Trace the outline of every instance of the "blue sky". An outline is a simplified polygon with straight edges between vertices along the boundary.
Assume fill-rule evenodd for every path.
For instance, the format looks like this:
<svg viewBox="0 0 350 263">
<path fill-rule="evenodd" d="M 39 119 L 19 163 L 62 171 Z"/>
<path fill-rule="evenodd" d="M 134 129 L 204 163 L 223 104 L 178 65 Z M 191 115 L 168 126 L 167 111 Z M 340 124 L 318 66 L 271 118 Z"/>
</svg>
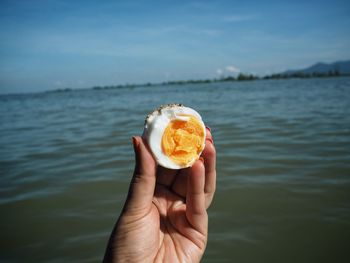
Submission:
<svg viewBox="0 0 350 263">
<path fill-rule="evenodd" d="M 305 67 L 319 61 L 329 62 L 350 59 L 350 1 L 233 1 L 81 1 L 51 0 L 31 1 L 6 1 L 0 0 L 0 93 L 9 93 L 38 91 L 69 87 L 74 88 L 87 88 L 96 85 L 108 85 L 130 83 L 159 82 L 168 80 L 214 78 L 224 75 L 235 74 L 240 71 L 263 75 L 288 69 Z"/>
</svg>

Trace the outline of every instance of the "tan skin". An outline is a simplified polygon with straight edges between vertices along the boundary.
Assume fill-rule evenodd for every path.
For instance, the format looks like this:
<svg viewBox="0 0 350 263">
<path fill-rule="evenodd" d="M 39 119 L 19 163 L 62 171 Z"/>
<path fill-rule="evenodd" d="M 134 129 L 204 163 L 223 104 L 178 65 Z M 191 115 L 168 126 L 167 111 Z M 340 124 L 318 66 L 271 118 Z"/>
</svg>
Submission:
<svg viewBox="0 0 350 263">
<path fill-rule="evenodd" d="M 216 154 L 212 136 L 209 129 L 207 129 L 206 145 L 200 159 L 190 168 L 175 170 L 166 169 L 157 165 L 152 155 L 141 137 L 133 137 L 133 141 L 136 161 L 134 174 L 130 186 L 128 196 L 121 214 L 112 232 L 106 251 L 104 262 L 200 262 L 206 248 L 208 233 L 208 219 L 207 210 L 213 200 L 216 184 Z"/>
</svg>

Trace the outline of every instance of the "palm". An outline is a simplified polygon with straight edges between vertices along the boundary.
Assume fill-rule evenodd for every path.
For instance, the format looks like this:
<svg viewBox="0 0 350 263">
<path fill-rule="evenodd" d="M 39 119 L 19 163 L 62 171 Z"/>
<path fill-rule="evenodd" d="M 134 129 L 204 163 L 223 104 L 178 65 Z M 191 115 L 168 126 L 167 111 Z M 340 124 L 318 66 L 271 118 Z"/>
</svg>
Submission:
<svg viewBox="0 0 350 263">
<path fill-rule="evenodd" d="M 170 170 L 157 166 L 151 154 L 140 139 L 135 149 L 136 161 L 134 176 L 129 189 L 129 194 L 122 213 L 113 231 L 106 251 L 105 262 L 194 262 L 199 262 L 205 250 L 207 239 L 207 230 L 208 218 L 206 210 L 211 203 L 215 190 L 215 149 L 212 143 L 207 143 L 202 155 L 202 162 L 198 161 L 190 168 L 179 170 Z M 207 132 L 207 137 L 211 139 L 211 134 Z"/>
<path fill-rule="evenodd" d="M 186 206 L 184 199 L 166 187 L 160 185 L 157 186 L 149 219 L 158 221 L 159 227 L 154 230 L 154 236 L 149 238 L 158 239 L 158 246 L 153 248 L 153 255 L 157 255 L 155 257 L 156 261 L 164 262 L 165 259 L 176 258 L 178 262 L 198 262 L 203 254 L 206 244 L 206 233 L 201 233 L 192 227 L 188 221 L 186 215 Z"/>
</svg>

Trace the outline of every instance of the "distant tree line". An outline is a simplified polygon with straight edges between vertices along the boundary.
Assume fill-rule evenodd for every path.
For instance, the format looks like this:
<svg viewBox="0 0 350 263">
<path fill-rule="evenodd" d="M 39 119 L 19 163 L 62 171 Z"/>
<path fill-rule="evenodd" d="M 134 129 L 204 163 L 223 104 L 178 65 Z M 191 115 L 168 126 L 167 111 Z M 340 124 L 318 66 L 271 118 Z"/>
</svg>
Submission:
<svg viewBox="0 0 350 263">
<path fill-rule="evenodd" d="M 150 85 L 152 84 L 144 84 L 140 85 L 132 84 L 125 84 L 123 85 L 110 85 L 100 86 L 96 86 L 92 87 L 92 89 L 97 90 L 111 89 L 126 88 L 130 88 L 138 86 L 143 86 Z"/>
<path fill-rule="evenodd" d="M 279 79 L 298 78 L 314 78 L 331 77 L 335 77 L 344 76 L 347 74 L 339 74 L 341 73 L 337 70 L 333 70 L 323 73 L 317 72 L 309 73 L 301 72 L 297 72 L 285 74 L 282 73 L 278 74 L 274 74 L 265 76 L 261 79 Z"/>
<path fill-rule="evenodd" d="M 283 73 L 274 74 L 266 75 L 262 77 L 256 75 L 240 73 L 236 77 L 232 76 L 229 76 L 216 79 L 208 79 L 188 80 L 170 81 L 159 83 L 130 84 L 120 85 L 95 86 L 91 89 L 97 90 L 108 89 L 127 88 L 142 87 L 146 87 L 164 85 L 174 85 L 197 84 L 203 84 L 220 82 L 241 81 L 265 80 L 276 79 L 307 78 L 317 78 L 330 77 L 349 76 L 349 74 L 341 74 L 338 70 L 334 70 L 323 73 L 318 72 L 308 73 L 303 72 Z"/>
</svg>

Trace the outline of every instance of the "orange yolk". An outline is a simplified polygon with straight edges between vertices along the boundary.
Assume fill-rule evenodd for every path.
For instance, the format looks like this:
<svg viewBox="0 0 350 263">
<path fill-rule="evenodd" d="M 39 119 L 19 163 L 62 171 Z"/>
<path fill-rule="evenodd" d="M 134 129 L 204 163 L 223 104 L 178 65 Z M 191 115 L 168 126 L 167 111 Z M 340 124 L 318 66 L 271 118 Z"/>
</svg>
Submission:
<svg viewBox="0 0 350 263">
<path fill-rule="evenodd" d="M 172 160 L 179 165 L 185 165 L 194 159 L 198 159 L 199 155 L 203 149 L 203 144 L 205 137 L 204 131 L 202 126 L 198 119 L 192 116 L 185 115 L 189 117 L 189 121 L 175 120 L 171 121 L 166 128 L 162 137 L 162 149 L 165 155 L 166 155 Z"/>
</svg>

